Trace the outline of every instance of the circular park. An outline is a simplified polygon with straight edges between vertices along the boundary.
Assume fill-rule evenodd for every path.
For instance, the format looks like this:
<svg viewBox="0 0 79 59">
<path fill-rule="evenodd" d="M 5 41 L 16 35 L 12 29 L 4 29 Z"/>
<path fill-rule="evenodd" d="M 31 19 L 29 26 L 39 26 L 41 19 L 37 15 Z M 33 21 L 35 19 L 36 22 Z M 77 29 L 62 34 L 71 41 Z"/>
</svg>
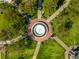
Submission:
<svg viewBox="0 0 79 59">
<path fill-rule="evenodd" d="M 79 59 L 79 39 L 78 41 L 79 37 L 79 15 L 79 6 L 78 8 L 79 3 L 78 0 L 49 0 L 51 1 L 45 0 L 9 0 L 11 1 L 5 0 L 6 1 L 2 0 L 0 2 L 0 59 L 59 59 L 57 58 L 64 59 Z"/>
</svg>

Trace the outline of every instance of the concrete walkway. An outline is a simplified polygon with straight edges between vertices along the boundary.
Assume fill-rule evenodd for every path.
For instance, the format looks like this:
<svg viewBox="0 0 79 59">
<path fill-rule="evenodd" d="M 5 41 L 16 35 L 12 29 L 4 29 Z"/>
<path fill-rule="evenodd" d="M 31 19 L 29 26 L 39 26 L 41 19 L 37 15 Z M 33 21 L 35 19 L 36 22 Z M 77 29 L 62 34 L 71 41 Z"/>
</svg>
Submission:
<svg viewBox="0 0 79 59">
<path fill-rule="evenodd" d="M 19 35 L 19 36 L 15 38 L 10 40 L 0 41 L 0 46 L 3 45 L 7 44 L 11 44 L 23 39 L 24 38 L 28 35 L 26 33 L 22 35 Z"/>
<path fill-rule="evenodd" d="M 49 17 L 48 17 L 47 21 L 50 22 L 55 18 L 67 7 L 68 7 L 68 6 L 70 2 L 70 0 L 66 0 L 66 3 L 61 6 L 56 12 Z"/>
<path fill-rule="evenodd" d="M 65 55 L 65 59 L 67 59 L 71 58 L 72 59 L 70 56 L 69 58 L 69 52 L 72 50 L 73 46 L 71 46 L 71 48 L 70 46 L 68 50 L 66 50 Z M 74 51 L 73 53 L 75 54 Z M 73 58 L 74 59 L 74 56 Z"/>
<path fill-rule="evenodd" d="M 0 59 L 1 59 L 1 53 L 3 48 L 5 44 L 11 44 L 16 42 L 24 38 L 24 36 L 22 35 L 19 36 L 11 40 L 1 41 L 0 42 Z"/>
<path fill-rule="evenodd" d="M 40 10 L 38 10 L 38 19 L 42 20 L 41 19 L 42 15 L 42 11 Z"/>
<path fill-rule="evenodd" d="M 53 39 L 58 43 L 66 50 L 70 49 L 69 48 L 67 45 L 56 36 L 52 37 L 52 39 Z"/>
<path fill-rule="evenodd" d="M 39 52 L 40 46 L 41 46 L 41 42 L 37 42 L 37 45 L 34 53 L 32 59 L 36 59 Z"/>
<path fill-rule="evenodd" d="M 0 40 L 0 45 L 11 44 L 14 42 L 20 41 L 18 40 L 23 36 L 21 35 L 16 38 L 11 40 L 1 41 Z"/>
</svg>

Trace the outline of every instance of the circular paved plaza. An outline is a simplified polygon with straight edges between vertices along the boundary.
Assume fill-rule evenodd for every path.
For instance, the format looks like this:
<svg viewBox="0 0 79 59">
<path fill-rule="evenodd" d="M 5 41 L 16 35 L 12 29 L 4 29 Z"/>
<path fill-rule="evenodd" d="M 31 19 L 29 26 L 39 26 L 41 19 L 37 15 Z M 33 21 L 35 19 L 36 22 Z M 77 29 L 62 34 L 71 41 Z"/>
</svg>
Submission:
<svg viewBox="0 0 79 59">
<path fill-rule="evenodd" d="M 31 20 L 29 25 L 28 26 L 28 35 L 33 39 L 37 41 L 41 42 L 45 40 L 46 40 L 51 37 L 52 33 L 52 31 L 51 27 L 52 29 L 51 25 L 52 24 L 50 24 L 44 19 L 40 20 L 36 19 L 32 20 Z"/>
</svg>

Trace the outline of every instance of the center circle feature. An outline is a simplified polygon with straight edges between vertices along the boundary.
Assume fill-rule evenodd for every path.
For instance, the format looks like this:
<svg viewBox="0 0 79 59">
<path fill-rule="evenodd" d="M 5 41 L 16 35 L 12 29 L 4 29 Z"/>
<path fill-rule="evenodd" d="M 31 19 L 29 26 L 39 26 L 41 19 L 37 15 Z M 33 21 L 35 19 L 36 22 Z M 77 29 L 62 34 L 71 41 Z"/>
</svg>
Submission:
<svg viewBox="0 0 79 59">
<path fill-rule="evenodd" d="M 45 20 L 46 19 L 41 18 L 40 20 L 38 19 L 31 20 L 29 24 L 28 23 L 27 31 L 28 37 L 33 39 L 38 42 L 42 42 L 50 38 L 52 34 L 52 28 L 50 23 Z"/>
<path fill-rule="evenodd" d="M 47 31 L 47 27 L 46 24 L 37 23 L 39 24 L 35 24 L 33 28 L 33 34 L 38 37 L 41 37 L 45 35 Z"/>
</svg>

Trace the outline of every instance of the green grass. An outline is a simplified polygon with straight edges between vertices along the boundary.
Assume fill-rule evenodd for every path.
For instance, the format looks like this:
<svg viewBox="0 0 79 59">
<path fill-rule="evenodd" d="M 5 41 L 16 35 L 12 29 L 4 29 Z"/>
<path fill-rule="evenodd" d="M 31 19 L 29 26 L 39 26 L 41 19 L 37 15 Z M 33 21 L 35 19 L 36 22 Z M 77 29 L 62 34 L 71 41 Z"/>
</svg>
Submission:
<svg viewBox="0 0 79 59">
<path fill-rule="evenodd" d="M 6 49 L 7 49 L 8 53 L 8 57 L 5 58 L 12 59 L 19 59 L 19 57 L 23 57 L 25 59 L 31 59 L 36 45 L 36 42 L 34 42 L 26 43 L 25 40 L 23 41 L 17 42 L 11 45 L 8 45 Z M 28 45 L 29 43 L 29 46 L 26 46 Z M 4 58 L 3 57 L 3 59 L 4 59 Z M 26 44 L 26 45 L 25 45 L 25 44 Z"/>
<path fill-rule="evenodd" d="M 37 59 L 56 59 L 61 58 L 59 59 L 64 59 L 64 52 L 65 50 L 58 44 L 56 44 L 58 43 L 53 40 L 48 40 L 47 42 L 43 42 L 45 43 L 41 46 Z"/>
<path fill-rule="evenodd" d="M 59 59 L 64 59 L 64 54 L 65 50 L 56 42 L 53 40 L 48 40 L 44 42 L 41 46 L 37 59 L 56 59 L 61 58 Z M 24 59 L 32 59 L 32 58 L 34 51 L 35 47 L 33 48 L 28 48 L 26 45 L 26 48 L 23 48 L 23 46 L 20 46 L 19 47 L 20 41 L 18 45 L 17 43 L 12 45 L 11 45 L 7 47 L 8 53 L 8 58 L 11 59 L 18 59 L 20 57 L 24 57 Z M 36 43 L 32 43 L 35 45 L 36 45 Z"/>
<path fill-rule="evenodd" d="M 15 51 L 9 51 L 9 59 L 18 59 L 20 57 L 24 57 L 24 59 L 28 59 L 26 58 L 31 59 L 34 49 L 27 49 L 27 48 L 23 50 L 19 50 L 19 49 Z"/>
<path fill-rule="evenodd" d="M 1 52 L 1 57 L 0 55 L 1 59 L 5 59 L 5 48 L 3 48 L 3 50 Z"/>
<path fill-rule="evenodd" d="M 72 0 L 71 3 L 68 8 L 65 9 L 58 17 L 53 20 L 55 21 L 52 21 L 52 28 L 55 30 L 53 30 L 56 35 L 65 43 L 69 46 L 79 45 L 79 9 L 78 11 L 79 4 L 78 0 Z M 64 59 L 64 54 L 65 50 L 56 42 L 53 40 L 48 40 L 46 41 L 42 44 L 42 45 L 38 55 L 37 59 L 56 59 L 61 58 L 59 59 Z M 24 59 L 30 59 L 32 58 L 35 47 L 33 48 L 29 48 L 25 47 L 27 48 L 21 48 L 25 46 L 22 45 L 20 48 L 19 44 L 14 44 L 12 45 L 7 48 L 9 53 L 8 56 L 9 54 L 9 59 L 18 59 L 18 57 L 24 57 Z M 44 12 L 43 16 L 46 18 L 56 11 L 57 3 L 58 0 L 54 1 L 55 3 L 55 4 L 51 2 L 54 0 L 48 1 L 49 0 L 44 0 L 42 5 L 42 9 Z M 0 30 L 7 29 L 7 28 L 12 29 L 10 30 L 16 34 L 15 36 L 17 35 L 16 32 L 16 28 L 9 28 L 11 24 L 10 21 L 8 21 L 6 20 L 14 18 L 12 21 L 16 19 L 17 17 L 16 14 L 13 14 L 14 15 L 13 16 L 9 18 L 3 14 L 1 15 L 0 16 Z M 33 10 L 29 9 L 31 10 L 28 10 L 27 7 L 23 10 L 29 14 L 30 15 L 35 17 L 32 18 L 37 17 L 33 15 L 36 15 L 36 8 L 37 7 L 33 6 Z M 64 23 L 67 21 L 69 20 L 73 23 L 71 28 L 65 31 L 64 27 Z M 18 23 L 17 22 L 16 20 L 14 23 L 16 22 L 17 23 L 15 26 L 20 23 L 18 21 Z M 35 43 L 31 44 L 31 47 L 36 44 L 33 44 Z M 23 8 L 22 6 L 21 10 Z M 11 11 L 9 13 L 11 14 L 13 13 L 10 13 Z M 20 42 L 18 43 L 23 43 L 21 42 Z M 16 18 L 14 17 L 16 16 Z M 20 26 L 18 26 L 16 26 L 18 27 Z M 17 31 L 18 33 L 18 30 Z"/>
<path fill-rule="evenodd" d="M 0 15 L 0 30 L 6 29 L 9 28 L 10 24 L 9 26 L 10 22 L 6 20 L 8 19 L 6 19 L 4 14 L 2 15 Z"/>
<path fill-rule="evenodd" d="M 77 14 L 73 12 L 74 13 L 70 12 L 73 10 L 68 11 L 67 9 L 68 13 L 67 15 L 63 15 L 63 13 L 55 19 L 54 20 L 52 23 L 53 25 L 52 26 L 54 29 L 54 33 L 64 42 L 69 46 L 78 45 L 79 43 L 79 39 L 78 41 L 79 37 L 79 18 Z M 64 28 L 64 23 L 69 20 L 70 20 L 72 23 L 72 27 L 70 29 L 66 30 Z M 66 11 L 66 10 L 65 9 L 65 11 Z"/>
<path fill-rule="evenodd" d="M 52 21 L 52 27 L 54 29 L 53 31 L 54 31 L 55 34 L 65 43 L 69 46 L 79 45 L 79 16 L 78 16 L 79 14 L 78 14 L 79 13 L 78 10 L 77 10 L 78 8 L 77 8 L 79 6 L 78 2 L 76 2 L 74 1 L 74 3 L 77 3 L 77 5 L 75 6 L 75 4 L 72 5 L 73 0 L 69 6 L 68 8 L 66 8 L 66 10 L 65 10 L 60 14 L 61 15 L 54 19 L 54 21 Z M 60 59 L 66 59 L 64 58 L 64 53 L 65 51 L 62 49 L 62 47 L 60 47 L 60 45 L 53 41 L 52 41 L 51 40 L 44 44 L 42 46 L 40 50 L 39 54 L 37 59 L 58 59 L 59 57 Z M 64 30 L 64 23 L 69 20 L 72 22 L 72 27 L 66 31 Z M 78 1 L 78 0 L 75 0 Z M 77 9 L 74 8 L 77 8 Z M 75 6 L 75 7 L 74 6 Z"/>
</svg>

